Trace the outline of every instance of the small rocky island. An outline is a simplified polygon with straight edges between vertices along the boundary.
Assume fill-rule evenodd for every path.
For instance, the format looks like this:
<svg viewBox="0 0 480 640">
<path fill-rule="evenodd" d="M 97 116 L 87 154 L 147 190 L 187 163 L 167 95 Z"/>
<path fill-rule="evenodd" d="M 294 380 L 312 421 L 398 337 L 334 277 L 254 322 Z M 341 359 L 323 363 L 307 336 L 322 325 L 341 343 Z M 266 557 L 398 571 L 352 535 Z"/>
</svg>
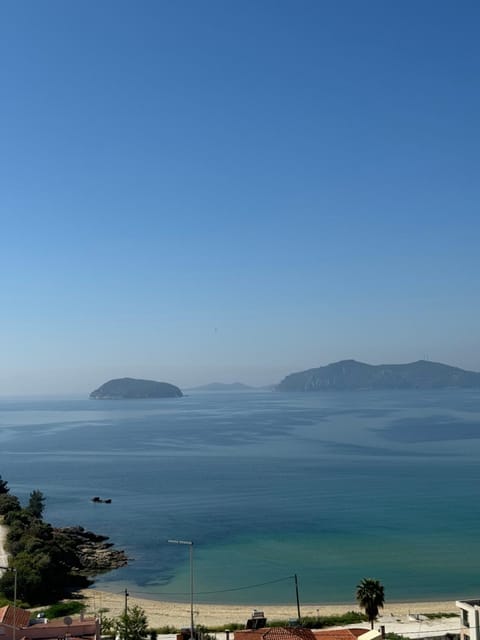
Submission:
<svg viewBox="0 0 480 640">
<path fill-rule="evenodd" d="M 129 378 L 121 378 L 119 379 L 113 379 L 105 383 L 95 390 L 90 393 L 90 398 L 99 399 L 135 399 L 162 398 L 183 397 L 182 391 L 177 387 L 169 383 L 148 380 Z"/>
</svg>

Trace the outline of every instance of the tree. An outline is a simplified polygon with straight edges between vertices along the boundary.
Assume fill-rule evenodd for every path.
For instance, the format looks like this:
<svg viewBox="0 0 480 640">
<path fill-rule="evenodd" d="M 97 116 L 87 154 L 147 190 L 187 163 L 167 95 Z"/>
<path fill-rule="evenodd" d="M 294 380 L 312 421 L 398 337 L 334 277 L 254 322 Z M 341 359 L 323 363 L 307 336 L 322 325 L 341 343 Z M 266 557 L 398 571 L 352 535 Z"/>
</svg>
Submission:
<svg viewBox="0 0 480 640">
<path fill-rule="evenodd" d="M 123 639 L 128 640 L 146 640 L 148 636 L 148 624 L 147 617 L 144 610 L 135 604 L 133 607 L 129 607 L 126 612 L 121 615 L 117 620 L 115 625 L 117 634 Z"/>
<path fill-rule="evenodd" d="M 6 492 L 2 492 L 0 488 L 0 515 L 6 515 L 12 512 L 16 512 L 20 510 L 21 506 L 19 501 L 17 497 L 13 495 Z"/>
<path fill-rule="evenodd" d="M 116 626 L 116 622 L 114 618 L 107 617 L 107 616 L 103 614 L 109 610 L 104 608 L 102 613 L 100 610 L 100 622 L 101 636 L 103 637 L 107 636 L 112 638 L 115 637 Z"/>
<path fill-rule="evenodd" d="M 372 578 L 365 578 L 357 585 L 356 592 L 356 599 L 360 606 L 360 607 L 364 609 L 373 630 L 374 621 L 378 615 L 380 608 L 383 608 L 385 596 L 384 595 L 384 587 L 379 581 Z"/>
<path fill-rule="evenodd" d="M 38 490 L 35 490 L 31 492 L 27 509 L 35 518 L 41 519 L 43 514 L 45 498 L 42 492 Z"/>
<path fill-rule="evenodd" d="M 7 481 L 3 480 L 1 474 L 0 476 L 0 494 L 6 494 L 9 492 L 8 483 Z"/>
</svg>

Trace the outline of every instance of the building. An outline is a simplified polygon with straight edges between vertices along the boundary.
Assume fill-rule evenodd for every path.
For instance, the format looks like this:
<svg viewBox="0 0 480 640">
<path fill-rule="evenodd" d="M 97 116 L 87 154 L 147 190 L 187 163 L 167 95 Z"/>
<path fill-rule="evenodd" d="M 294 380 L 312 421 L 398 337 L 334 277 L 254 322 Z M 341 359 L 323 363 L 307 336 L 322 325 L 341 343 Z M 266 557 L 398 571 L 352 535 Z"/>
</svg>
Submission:
<svg viewBox="0 0 480 640">
<path fill-rule="evenodd" d="M 28 627 L 31 615 L 29 611 L 11 605 L 7 605 L 0 608 L 0 640 L 13 640 L 14 636 L 16 640 L 17 640 L 24 634 L 19 631 L 23 627 Z"/>
<path fill-rule="evenodd" d="M 46 619 L 32 620 L 30 612 L 10 605 L 0 608 L 0 640 L 100 640 L 100 624 L 97 618 L 85 618 L 81 616 L 76 620 L 69 617 L 50 621 Z"/>
<path fill-rule="evenodd" d="M 466 600 L 456 601 L 456 606 L 460 611 L 460 640 L 480 640 L 480 628 L 479 621 L 480 599 L 475 600 Z"/>
<path fill-rule="evenodd" d="M 239 630 L 234 632 L 234 640 L 315 640 L 315 636 L 312 630 L 299 627 L 263 627 L 263 628 Z"/>
<path fill-rule="evenodd" d="M 316 640 L 380 640 L 382 637 L 382 631 L 374 630 L 367 630 L 363 628 L 341 628 L 337 629 L 314 630 L 314 633 Z"/>
</svg>

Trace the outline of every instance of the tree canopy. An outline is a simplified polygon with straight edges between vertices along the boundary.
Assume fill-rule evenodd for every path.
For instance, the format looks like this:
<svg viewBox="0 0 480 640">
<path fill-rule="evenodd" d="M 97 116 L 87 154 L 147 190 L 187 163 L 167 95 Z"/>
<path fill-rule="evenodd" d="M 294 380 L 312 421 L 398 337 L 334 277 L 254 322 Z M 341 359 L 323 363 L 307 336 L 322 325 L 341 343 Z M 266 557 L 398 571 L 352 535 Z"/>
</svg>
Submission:
<svg viewBox="0 0 480 640">
<path fill-rule="evenodd" d="M 27 509 L 34 517 L 38 518 L 42 518 L 44 508 L 45 498 L 42 492 L 38 490 L 35 490 L 31 492 Z"/>
<path fill-rule="evenodd" d="M 118 636 L 123 639 L 128 640 L 145 640 L 148 635 L 148 624 L 147 617 L 144 610 L 140 607 L 136 605 L 128 608 L 115 622 L 115 629 Z"/>
<path fill-rule="evenodd" d="M 6 543 L 6 549 L 9 555 L 9 566 L 16 568 L 17 582 L 17 599 L 29 605 L 47 604 L 63 597 L 68 591 L 89 586 L 90 580 L 77 569 L 81 566 L 75 546 L 71 540 L 42 519 L 45 498 L 40 491 L 32 491 L 27 508 L 22 508 L 18 498 L 7 491 L 1 489 L 7 485 L 2 479 L 0 483 L 0 514 L 8 528 Z M 0 592 L 8 599 L 14 599 L 14 573 L 6 571 L 0 578 Z"/>
<path fill-rule="evenodd" d="M 3 480 L 1 474 L 0 477 L 0 495 L 2 494 L 6 494 L 9 492 L 8 483 L 7 481 Z"/>
<path fill-rule="evenodd" d="M 373 621 L 377 618 L 380 608 L 383 608 L 385 597 L 383 585 L 378 580 L 371 578 L 365 578 L 357 585 L 356 592 L 356 598 L 361 608 L 363 608 L 371 624 L 371 628 L 373 629 Z"/>
</svg>

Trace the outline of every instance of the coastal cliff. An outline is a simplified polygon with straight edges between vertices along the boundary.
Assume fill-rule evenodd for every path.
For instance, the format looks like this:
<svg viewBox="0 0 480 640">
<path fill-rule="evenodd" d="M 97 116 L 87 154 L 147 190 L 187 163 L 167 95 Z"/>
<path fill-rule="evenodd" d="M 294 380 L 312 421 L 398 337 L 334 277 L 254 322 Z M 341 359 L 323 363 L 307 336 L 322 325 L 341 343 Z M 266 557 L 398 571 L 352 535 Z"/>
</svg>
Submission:
<svg viewBox="0 0 480 640">
<path fill-rule="evenodd" d="M 344 360 L 329 365 L 291 374 L 285 377 L 275 389 L 279 391 L 306 391 L 343 390 L 413 389 L 430 389 L 454 387 L 473 388 L 480 388 L 480 374 L 444 364 L 421 360 L 411 363 L 403 364 L 372 365 L 352 360 Z"/>
<path fill-rule="evenodd" d="M 129 378 L 122 378 L 120 379 L 113 379 L 105 383 L 95 390 L 90 393 L 90 398 L 99 399 L 135 399 L 158 398 L 182 397 L 183 395 L 180 389 L 170 383 L 139 379 Z"/>
</svg>

